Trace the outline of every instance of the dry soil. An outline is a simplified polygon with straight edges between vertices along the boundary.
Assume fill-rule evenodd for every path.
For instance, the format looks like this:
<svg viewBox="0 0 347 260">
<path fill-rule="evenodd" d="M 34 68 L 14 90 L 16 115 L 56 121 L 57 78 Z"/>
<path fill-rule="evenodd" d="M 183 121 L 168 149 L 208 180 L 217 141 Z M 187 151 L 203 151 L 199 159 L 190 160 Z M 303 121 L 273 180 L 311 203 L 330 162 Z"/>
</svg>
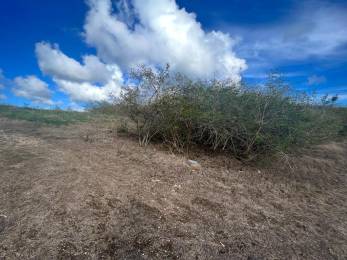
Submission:
<svg viewBox="0 0 347 260">
<path fill-rule="evenodd" d="M 223 155 L 194 154 L 190 158 L 172 153 L 158 146 L 139 147 L 136 140 L 116 134 L 112 129 L 94 124 L 74 125 L 62 127 L 43 127 L 30 123 L 0 118 L 0 259 L 346 259 L 347 253 L 347 145 L 343 143 L 332 143 L 311 148 L 296 158 L 287 157 L 270 169 L 245 166 L 239 162 Z M 202 166 L 201 170 L 192 171 L 186 163 L 187 159 L 197 160 Z"/>
</svg>

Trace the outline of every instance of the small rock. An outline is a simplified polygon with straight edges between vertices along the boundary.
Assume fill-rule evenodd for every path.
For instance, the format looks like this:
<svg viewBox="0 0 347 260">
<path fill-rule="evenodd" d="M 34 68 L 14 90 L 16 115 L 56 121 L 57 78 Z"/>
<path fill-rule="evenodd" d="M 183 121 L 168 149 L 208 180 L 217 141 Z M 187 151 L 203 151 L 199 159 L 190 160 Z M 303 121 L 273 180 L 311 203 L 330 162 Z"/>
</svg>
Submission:
<svg viewBox="0 0 347 260">
<path fill-rule="evenodd" d="M 177 184 L 176 183 L 173 187 L 176 189 L 181 189 L 183 187 L 181 185 Z"/>
<path fill-rule="evenodd" d="M 173 187 L 172 192 L 176 193 L 177 192 L 183 187 L 179 184 L 175 184 Z"/>
<path fill-rule="evenodd" d="M 187 163 L 193 171 L 198 171 L 202 169 L 202 166 L 196 161 L 192 160 L 188 160 Z"/>
<path fill-rule="evenodd" d="M 6 222 L 7 216 L 3 215 L 0 215 L 0 233 L 5 230 L 6 224 Z"/>
</svg>

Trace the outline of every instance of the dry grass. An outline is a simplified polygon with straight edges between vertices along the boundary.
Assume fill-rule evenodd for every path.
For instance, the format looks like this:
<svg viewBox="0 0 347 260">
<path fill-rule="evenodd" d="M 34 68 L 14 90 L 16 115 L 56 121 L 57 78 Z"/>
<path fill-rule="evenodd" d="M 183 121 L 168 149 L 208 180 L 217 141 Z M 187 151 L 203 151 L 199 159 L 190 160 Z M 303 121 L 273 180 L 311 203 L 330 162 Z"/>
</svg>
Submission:
<svg viewBox="0 0 347 260">
<path fill-rule="evenodd" d="M 110 129 L 90 124 L 67 126 L 58 128 L 38 127 L 32 124 L 0 118 L 0 259 L 205 259 L 345 259 L 347 255 L 347 193 L 346 189 L 347 145 L 342 143 L 333 143 L 316 147 L 295 158 L 286 158 L 286 162 L 269 169 L 260 169 L 247 166 L 221 155 L 194 154 L 191 159 L 197 160 L 203 165 L 200 172 L 192 172 L 186 164 L 186 158 L 164 151 L 160 146 L 150 145 L 146 148 L 139 147 L 136 141 L 120 136 Z"/>
</svg>

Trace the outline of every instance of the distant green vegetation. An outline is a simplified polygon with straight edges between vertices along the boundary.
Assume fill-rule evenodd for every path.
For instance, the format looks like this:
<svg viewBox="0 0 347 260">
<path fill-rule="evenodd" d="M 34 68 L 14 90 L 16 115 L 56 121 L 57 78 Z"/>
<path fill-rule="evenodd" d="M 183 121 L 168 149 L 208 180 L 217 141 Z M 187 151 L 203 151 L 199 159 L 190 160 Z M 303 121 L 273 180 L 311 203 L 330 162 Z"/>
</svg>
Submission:
<svg viewBox="0 0 347 260">
<path fill-rule="evenodd" d="M 64 125 L 81 122 L 86 122 L 92 119 L 95 115 L 88 112 L 62 111 L 64 110 L 48 110 L 18 107 L 5 105 L 0 105 L 0 116 L 12 119 L 19 120 L 24 120 L 40 124 L 44 124 L 57 126 Z"/>
</svg>

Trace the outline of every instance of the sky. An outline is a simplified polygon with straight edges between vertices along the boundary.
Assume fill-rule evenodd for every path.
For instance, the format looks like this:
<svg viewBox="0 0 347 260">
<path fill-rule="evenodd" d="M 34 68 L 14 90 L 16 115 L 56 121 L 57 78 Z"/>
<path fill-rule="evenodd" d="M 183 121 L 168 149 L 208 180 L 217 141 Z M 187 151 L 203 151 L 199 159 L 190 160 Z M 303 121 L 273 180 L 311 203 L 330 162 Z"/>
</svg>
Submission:
<svg viewBox="0 0 347 260">
<path fill-rule="evenodd" d="M 133 68 L 142 64 L 153 67 L 159 67 L 169 63 L 173 71 L 183 73 L 194 79 L 229 78 L 236 83 L 263 84 L 270 72 L 280 73 L 293 88 L 320 96 L 326 94 L 339 96 L 339 104 L 347 106 L 347 1 L 329 0 L 264 0 L 260 1 L 248 0 L 119 0 L 61 0 L 57 1 L 37 0 L 2 0 L 0 6 L 0 103 L 48 108 L 56 107 L 83 110 L 84 105 L 94 102 L 109 101 L 111 96 L 119 95 L 122 87 L 127 81 L 127 74 Z"/>
</svg>

